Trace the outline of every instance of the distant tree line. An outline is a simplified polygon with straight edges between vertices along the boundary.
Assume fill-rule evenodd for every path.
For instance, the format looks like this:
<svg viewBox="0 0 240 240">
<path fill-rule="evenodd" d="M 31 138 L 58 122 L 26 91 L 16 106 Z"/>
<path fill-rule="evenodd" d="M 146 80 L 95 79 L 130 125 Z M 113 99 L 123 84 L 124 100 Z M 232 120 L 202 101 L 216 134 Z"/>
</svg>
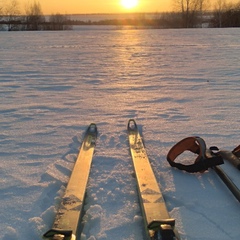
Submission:
<svg viewBox="0 0 240 240">
<path fill-rule="evenodd" d="M 58 14 L 53 14 L 48 17 L 44 16 L 39 2 L 35 1 L 25 6 L 25 11 L 23 14 L 20 10 L 20 6 L 18 0 L 6 0 L 3 6 L 0 5 L 0 27 L 4 25 L 8 31 L 25 30 L 66 30 L 71 29 L 73 25 L 113 25 L 117 26 L 128 25 L 139 27 L 162 28 L 185 28 L 208 27 L 240 27 L 240 1 L 234 4 L 225 2 L 228 0 L 216 0 L 215 5 L 210 10 L 210 3 L 206 0 L 173 0 L 173 12 L 157 13 L 151 18 L 146 17 L 145 14 L 138 14 L 136 18 L 104 20 L 96 21 L 88 21 L 70 20 L 66 15 Z"/>
<path fill-rule="evenodd" d="M 240 27 L 240 0 L 239 2 L 234 4 L 230 3 L 227 4 L 225 0 L 218 0 L 216 9 L 215 10 L 213 14 L 213 18 L 211 20 L 211 26 L 214 27 Z"/>
<path fill-rule="evenodd" d="M 116 25 L 114 26 L 129 25 L 138 27 L 163 28 L 186 28 L 209 27 L 240 27 L 240 2 L 234 4 L 225 2 L 227 0 L 216 0 L 214 7 L 210 5 L 209 1 L 205 0 L 173 0 L 174 2 L 173 11 L 164 13 L 155 13 L 155 16 L 152 18 L 147 18 L 144 13 L 142 14 L 138 14 L 135 18 L 123 19 L 117 19 L 94 21 L 78 21 L 80 20 L 70 21 L 71 25 Z M 209 9 L 211 8 L 211 12 Z"/>
<path fill-rule="evenodd" d="M 47 30 L 67 30 L 72 28 L 66 15 L 59 14 L 53 14 L 49 16 L 48 21 L 43 14 L 40 3 L 36 1 L 30 3 L 25 6 L 25 14 L 21 13 L 19 4 L 18 0 L 7 0 L 3 6 L 0 6 L 0 26 L 5 26 L 8 31 L 16 31 L 20 30 L 24 31 Z"/>
<path fill-rule="evenodd" d="M 211 11 L 209 10 L 210 8 L 209 1 L 205 0 L 174 0 L 174 12 L 166 13 L 161 15 L 158 20 L 159 24 L 157 25 L 168 28 L 188 28 L 205 27 L 203 26 L 210 27 L 240 27 L 240 1 L 234 4 L 232 3 L 227 3 L 226 0 L 217 0 Z"/>
</svg>

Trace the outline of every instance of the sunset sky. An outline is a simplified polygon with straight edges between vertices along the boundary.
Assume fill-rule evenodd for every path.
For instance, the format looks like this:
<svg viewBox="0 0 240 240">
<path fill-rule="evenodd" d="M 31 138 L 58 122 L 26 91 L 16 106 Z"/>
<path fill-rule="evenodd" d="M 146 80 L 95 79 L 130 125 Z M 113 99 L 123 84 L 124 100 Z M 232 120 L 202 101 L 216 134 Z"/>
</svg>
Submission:
<svg viewBox="0 0 240 240">
<path fill-rule="evenodd" d="M 65 1 L 58 0 L 38 0 L 42 8 L 44 14 L 61 13 L 65 14 L 80 13 L 113 13 L 136 12 L 153 12 L 172 11 L 172 0 L 138 0 L 136 6 L 132 8 L 128 9 L 123 6 L 122 0 L 64 0 Z M 34 1 L 28 0 L 19 0 L 23 9 L 25 3 Z M 128 0 L 131 1 L 137 1 L 135 0 Z"/>
</svg>

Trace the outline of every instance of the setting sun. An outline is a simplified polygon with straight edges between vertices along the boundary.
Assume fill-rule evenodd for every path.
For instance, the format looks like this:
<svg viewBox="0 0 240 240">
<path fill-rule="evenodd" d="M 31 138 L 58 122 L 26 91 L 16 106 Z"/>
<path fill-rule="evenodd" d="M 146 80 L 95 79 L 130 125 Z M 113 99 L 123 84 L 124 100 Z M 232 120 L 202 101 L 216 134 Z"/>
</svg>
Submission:
<svg viewBox="0 0 240 240">
<path fill-rule="evenodd" d="M 138 0 L 121 0 L 121 4 L 124 8 L 131 9 L 137 6 L 138 4 Z"/>
</svg>

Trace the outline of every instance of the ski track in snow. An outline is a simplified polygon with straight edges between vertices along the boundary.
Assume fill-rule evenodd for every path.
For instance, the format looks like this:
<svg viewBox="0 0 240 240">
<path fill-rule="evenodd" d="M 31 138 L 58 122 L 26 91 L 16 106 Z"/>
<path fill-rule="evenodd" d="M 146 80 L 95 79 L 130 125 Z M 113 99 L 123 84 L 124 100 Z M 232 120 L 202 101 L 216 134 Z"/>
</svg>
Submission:
<svg viewBox="0 0 240 240">
<path fill-rule="evenodd" d="M 136 240 L 145 239 L 143 222 L 136 192 L 136 182 L 129 150 L 126 127 L 129 118 L 136 119 L 144 139 L 148 154 L 171 216 L 176 218 L 176 224 L 182 239 L 195 240 L 235 240 L 240 239 L 239 223 L 240 221 L 239 204 L 213 171 L 195 174 L 189 174 L 170 168 L 166 160 L 167 151 L 177 142 L 186 136 L 198 135 L 204 138 L 208 146 L 215 145 L 222 149 L 231 150 L 239 144 L 240 70 L 240 29 L 145 30 L 119 30 L 100 28 L 88 29 L 84 28 L 75 31 L 55 32 L 0 32 L 0 93 L 1 97 L 0 108 L 0 213 L 0 240 L 30 240 L 41 239 L 41 235 L 50 228 L 76 159 L 86 127 L 93 121 L 97 124 L 99 132 L 89 180 L 83 222 L 81 240 L 131 239 Z M 239 172 L 227 163 L 223 167 L 240 187 Z"/>
</svg>

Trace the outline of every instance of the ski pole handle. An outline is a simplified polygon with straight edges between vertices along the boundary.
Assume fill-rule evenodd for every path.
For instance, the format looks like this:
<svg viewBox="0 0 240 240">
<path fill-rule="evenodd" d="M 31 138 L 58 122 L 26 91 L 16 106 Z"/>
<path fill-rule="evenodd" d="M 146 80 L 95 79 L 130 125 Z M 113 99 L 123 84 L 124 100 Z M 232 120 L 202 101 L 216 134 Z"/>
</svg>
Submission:
<svg viewBox="0 0 240 240">
<path fill-rule="evenodd" d="M 219 153 L 222 157 L 223 158 L 227 160 L 233 164 L 239 171 L 240 169 L 240 156 L 239 159 L 236 155 L 229 151 L 219 151 Z"/>
<path fill-rule="evenodd" d="M 240 190 L 238 188 L 232 181 L 224 171 L 218 166 L 217 166 L 213 167 L 213 168 L 218 175 L 226 185 L 229 189 L 239 202 L 240 202 Z"/>
</svg>

